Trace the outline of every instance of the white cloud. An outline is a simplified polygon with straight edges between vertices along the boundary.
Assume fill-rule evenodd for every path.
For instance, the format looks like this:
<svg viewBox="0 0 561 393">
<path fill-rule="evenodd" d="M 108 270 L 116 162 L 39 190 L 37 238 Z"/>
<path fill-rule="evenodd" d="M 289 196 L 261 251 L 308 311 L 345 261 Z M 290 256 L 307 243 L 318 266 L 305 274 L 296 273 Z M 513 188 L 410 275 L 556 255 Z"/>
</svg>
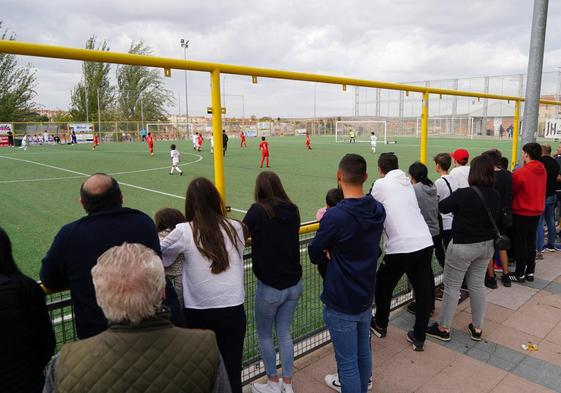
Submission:
<svg viewBox="0 0 561 393">
<path fill-rule="evenodd" d="M 126 51 L 132 40 L 143 40 L 153 48 L 156 55 L 183 58 L 183 51 L 178 43 L 180 38 L 190 39 L 188 54 L 191 59 L 396 81 L 407 81 L 471 76 L 522 73 L 526 69 L 532 11 L 532 2 L 521 0 L 468 1 L 428 0 L 336 0 L 278 1 L 268 0 L 187 2 L 142 0 L 129 1 L 119 0 L 57 0 L 46 3 L 35 0 L 2 0 L 2 16 L 5 26 L 16 33 L 19 40 L 75 47 L 82 47 L 89 35 L 94 34 L 101 40 L 108 39 L 113 51 Z M 310 116 L 313 111 L 313 85 L 280 81 L 262 81 L 255 87 L 247 78 L 227 77 L 226 94 L 244 94 L 246 114 Z M 48 108 L 67 108 L 71 89 L 80 77 L 80 63 L 36 58 L 21 58 L 37 67 L 39 102 Z M 557 22 L 561 17 L 561 2 L 550 2 L 544 70 L 554 70 L 561 65 L 561 27 Z M 340 110 L 345 115 L 352 111 L 353 93 L 342 94 L 339 88 L 322 86 L 317 89 L 319 114 Z M 190 102 L 193 113 L 202 114 L 208 104 L 209 79 L 207 74 L 190 72 L 189 77 Z M 183 72 L 175 72 L 167 82 L 169 88 L 181 95 L 184 103 Z M 232 97 L 230 114 L 241 114 L 239 99 Z"/>
</svg>

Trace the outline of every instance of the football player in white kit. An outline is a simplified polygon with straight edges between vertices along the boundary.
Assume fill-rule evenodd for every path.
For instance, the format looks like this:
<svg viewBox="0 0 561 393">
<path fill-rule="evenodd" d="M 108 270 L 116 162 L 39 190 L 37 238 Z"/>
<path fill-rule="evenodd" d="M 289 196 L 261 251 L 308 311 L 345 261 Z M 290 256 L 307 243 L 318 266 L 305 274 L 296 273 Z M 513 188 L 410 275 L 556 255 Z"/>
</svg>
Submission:
<svg viewBox="0 0 561 393">
<path fill-rule="evenodd" d="M 371 138 L 370 136 L 371 142 L 371 148 L 373 153 L 377 152 L 376 151 L 377 140 L 377 136 L 376 136 L 375 132 L 371 132 Z"/>
<path fill-rule="evenodd" d="M 25 151 L 27 150 L 28 142 L 28 137 L 26 133 L 23 137 L 21 142 L 21 146 L 19 148 L 24 150 Z"/>
<path fill-rule="evenodd" d="M 172 165 L 169 175 L 173 175 L 174 170 L 178 172 L 179 172 L 180 175 L 184 174 L 178 166 L 180 159 L 180 154 L 178 150 L 177 151 L 176 146 L 177 145 L 173 144 L 170 147 L 170 154 L 172 161 Z"/>
</svg>

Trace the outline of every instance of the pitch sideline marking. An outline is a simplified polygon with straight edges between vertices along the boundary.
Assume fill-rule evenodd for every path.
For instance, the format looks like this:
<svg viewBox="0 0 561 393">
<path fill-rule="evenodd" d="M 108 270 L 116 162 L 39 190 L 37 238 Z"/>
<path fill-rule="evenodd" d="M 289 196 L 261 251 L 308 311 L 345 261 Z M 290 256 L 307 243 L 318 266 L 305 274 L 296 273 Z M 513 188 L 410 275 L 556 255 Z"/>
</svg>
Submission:
<svg viewBox="0 0 561 393">
<path fill-rule="evenodd" d="M 47 167 L 53 169 L 75 174 L 81 177 L 86 177 L 90 176 L 89 174 L 55 166 L 34 161 L 17 158 L 9 157 L 0 155 L 0 159 L 1 158 L 24 162 L 41 166 Z M 173 194 L 136 185 L 128 183 L 123 182 L 119 182 L 119 184 L 129 187 L 158 194 L 175 198 L 185 200 L 184 196 Z M 235 208 L 231 208 L 231 210 L 242 213 L 246 213 L 247 211 Z"/>
</svg>

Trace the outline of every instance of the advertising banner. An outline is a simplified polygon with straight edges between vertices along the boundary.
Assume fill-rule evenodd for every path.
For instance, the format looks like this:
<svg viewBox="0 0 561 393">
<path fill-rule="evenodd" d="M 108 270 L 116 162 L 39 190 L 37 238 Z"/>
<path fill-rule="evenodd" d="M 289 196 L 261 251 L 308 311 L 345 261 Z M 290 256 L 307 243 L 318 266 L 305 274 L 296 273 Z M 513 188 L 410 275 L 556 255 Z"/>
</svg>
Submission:
<svg viewBox="0 0 561 393">
<path fill-rule="evenodd" d="M 244 131 L 246 135 L 246 137 L 257 137 L 257 127 L 254 125 L 248 125 L 244 126 Z"/>
<path fill-rule="evenodd" d="M 544 137 L 550 139 L 561 139 L 561 119 L 548 119 L 545 123 L 544 133 Z"/>
<path fill-rule="evenodd" d="M 9 138 L 8 133 L 11 132 L 12 134 L 9 135 L 13 135 L 13 129 L 13 125 L 8 123 L 0 123 L 0 147 L 5 147 L 9 146 Z"/>
<path fill-rule="evenodd" d="M 77 139 L 77 143 L 91 143 L 93 140 L 94 127 L 92 123 L 72 123 L 68 125 L 70 132 L 74 131 Z"/>
</svg>

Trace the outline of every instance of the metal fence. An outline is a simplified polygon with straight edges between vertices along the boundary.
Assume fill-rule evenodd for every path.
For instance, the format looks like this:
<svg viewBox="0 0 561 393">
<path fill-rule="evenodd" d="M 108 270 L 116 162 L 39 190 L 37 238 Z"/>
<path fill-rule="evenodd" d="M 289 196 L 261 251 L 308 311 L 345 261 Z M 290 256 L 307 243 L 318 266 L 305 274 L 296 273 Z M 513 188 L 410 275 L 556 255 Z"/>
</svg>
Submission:
<svg viewBox="0 0 561 393">
<path fill-rule="evenodd" d="M 301 264 L 303 272 L 304 290 L 297 307 L 292 325 L 292 335 L 294 342 L 295 357 L 300 357 L 330 342 L 330 336 L 324 324 L 322 314 L 323 306 L 320 299 L 322 288 L 322 280 L 315 265 L 310 262 L 307 251 L 307 245 L 314 236 L 316 232 L 311 232 L 300 235 Z M 251 249 L 249 246 L 244 253 L 246 295 L 245 306 L 247 317 L 247 326 L 244 346 L 242 380 L 247 383 L 263 375 L 265 370 L 259 354 L 259 349 L 254 320 L 254 299 L 257 280 L 252 271 Z M 73 309 L 69 291 L 48 294 L 48 308 L 55 331 L 58 351 L 63 344 L 77 339 L 74 321 Z M 414 298 L 407 280 L 404 276 L 394 291 L 392 303 L 392 309 L 402 306 Z M 441 280 L 441 271 L 438 264 L 433 263 L 437 282 Z M 277 365 L 280 363 L 277 354 Z"/>
</svg>

